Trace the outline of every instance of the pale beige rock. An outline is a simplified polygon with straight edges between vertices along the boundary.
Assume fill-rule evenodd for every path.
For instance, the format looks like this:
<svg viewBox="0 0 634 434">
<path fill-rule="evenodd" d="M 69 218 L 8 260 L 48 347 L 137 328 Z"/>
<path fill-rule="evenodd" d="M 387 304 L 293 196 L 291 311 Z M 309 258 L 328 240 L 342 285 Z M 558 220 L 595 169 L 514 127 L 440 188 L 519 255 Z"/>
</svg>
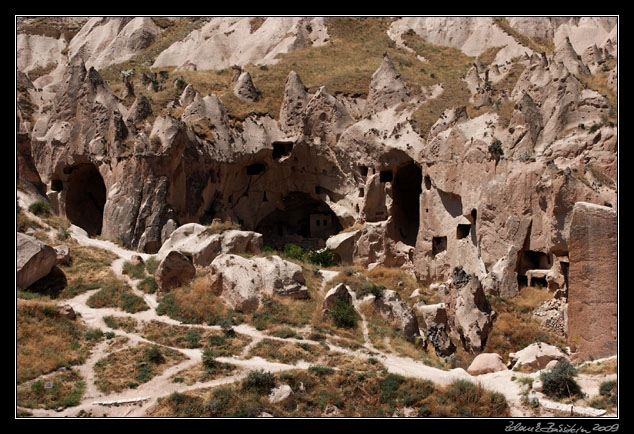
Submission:
<svg viewBox="0 0 634 434">
<path fill-rule="evenodd" d="M 299 265 L 286 261 L 275 255 L 262 258 L 255 258 L 249 259 L 229 254 L 221 254 L 214 259 L 209 267 L 209 274 L 213 289 L 221 294 L 224 299 L 236 310 L 247 313 L 255 311 L 259 307 L 262 297 L 270 297 L 276 294 L 301 299 L 309 297 L 302 269 Z"/>
<path fill-rule="evenodd" d="M 521 368 L 532 370 L 540 370 L 545 368 L 548 363 L 554 360 L 567 360 L 568 356 L 557 347 L 541 342 L 530 345 L 522 350 L 509 354 L 509 368 Z"/>
<path fill-rule="evenodd" d="M 260 92 L 255 86 L 252 80 L 251 76 L 249 72 L 243 72 L 240 76 L 234 88 L 234 95 L 240 99 L 244 101 L 251 102 L 258 102 Z"/>
<path fill-rule="evenodd" d="M 327 292 L 324 298 L 322 305 L 322 309 L 326 311 L 334 306 L 338 302 L 342 302 L 348 305 L 352 305 L 352 296 L 349 289 L 345 284 L 341 283 Z"/>
<path fill-rule="evenodd" d="M 161 260 L 172 251 L 178 251 L 192 258 L 193 264 L 199 266 L 208 266 L 217 255 L 224 253 L 240 253 L 257 254 L 261 252 L 262 244 L 262 235 L 251 231 L 231 230 L 226 230 L 220 233 L 215 233 L 207 226 L 194 223 L 190 223 L 180 227 L 172 232 L 157 254 L 157 258 Z"/>
<path fill-rule="evenodd" d="M 502 358 L 499 354 L 493 353 L 482 353 L 477 355 L 467 369 L 467 372 L 471 375 L 475 376 L 495 372 L 504 371 L 508 369 L 504 363 Z"/>
</svg>

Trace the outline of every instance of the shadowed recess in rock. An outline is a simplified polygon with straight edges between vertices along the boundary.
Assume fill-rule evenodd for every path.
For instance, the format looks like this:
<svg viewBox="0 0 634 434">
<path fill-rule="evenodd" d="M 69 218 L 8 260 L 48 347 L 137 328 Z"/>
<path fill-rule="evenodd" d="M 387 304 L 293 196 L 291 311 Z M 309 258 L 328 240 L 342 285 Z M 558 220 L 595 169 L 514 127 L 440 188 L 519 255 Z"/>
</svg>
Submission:
<svg viewBox="0 0 634 434">
<path fill-rule="evenodd" d="M 102 176 L 93 164 L 82 164 L 68 169 L 66 172 L 69 172 L 66 191 L 66 216 L 72 223 L 82 228 L 91 236 L 100 235 L 102 230 L 103 212 L 106 199 L 106 188 Z"/>
</svg>

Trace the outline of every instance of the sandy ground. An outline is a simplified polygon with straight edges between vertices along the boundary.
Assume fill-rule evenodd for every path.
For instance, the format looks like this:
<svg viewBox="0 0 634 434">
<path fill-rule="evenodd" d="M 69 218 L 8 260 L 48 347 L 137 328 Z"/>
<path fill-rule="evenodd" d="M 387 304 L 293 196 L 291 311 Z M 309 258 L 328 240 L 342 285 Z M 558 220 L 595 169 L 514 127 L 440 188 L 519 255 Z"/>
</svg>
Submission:
<svg viewBox="0 0 634 434">
<path fill-rule="evenodd" d="M 246 324 L 233 327 L 238 333 L 249 336 L 252 340 L 239 356 L 218 358 L 222 362 L 230 363 L 243 368 L 235 375 L 189 386 L 171 381 L 170 377 L 176 373 L 201 362 L 202 349 L 176 349 L 187 356 L 186 360 L 168 369 L 161 374 L 136 388 L 106 395 L 98 390 L 94 383 L 95 377 L 92 365 L 110 352 L 107 340 L 98 344 L 84 364 L 76 368 L 85 381 L 86 390 L 80 405 L 60 411 L 53 410 L 27 409 L 36 417 L 74 417 L 83 410 L 95 417 L 144 417 L 159 398 L 168 396 L 174 392 L 185 392 L 196 389 L 214 387 L 235 382 L 245 377 L 250 370 L 263 369 L 272 373 L 292 369 L 307 369 L 310 365 L 302 360 L 294 365 L 271 362 L 258 357 L 246 359 L 249 349 L 263 339 L 294 340 L 277 338 L 265 334 Z M 382 362 L 389 372 L 406 376 L 430 380 L 437 384 L 446 385 L 455 379 L 466 379 L 503 394 L 509 403 L 512 417 L 535 417 L 535 411 L 521 404 L 523 386 L 510 378 L 524 376 L 538 377 L 538 373 L 522 374 L 511 371 L 505 371 L 473 377 L 461 368 L 447 371 L 431 367 L 412 359 L 382 352 L 373 347 L 370 343 L 366 321 L 363 317 L 361 325 L 366 342 L 363 348 L 355 351 L 329 344 L 331 350 L 365 358 L 373 357 Z M 71 306 L 87 326 L 99 328 L 106 332 L 111 330 L 102 319 L 108 315 L 123 316 L 122 310 L 110 308 L 93 309 L 87 306 L 86 301 L 96 290 L 83 293 L 72 299 L 63 301 Z M 73 226 L 70 233 L 79 244 L 99 247 L 113 252 L 120 257 L 111 264 L 114 272 L 129 282 L 131 287 L 135 289 L 135 282 L 121 272 L 123 263 L 139 253 L 126 250 L 108 241 L 91 239 L 80 229 Z M 156 297 L 134 289 L 137 295 L 143 296 L 151 309 L 134 314 L 125 314 L 141 321 L 155 320 L 170 324 L 181 325 L 178 321 L 157 314 L 155 309 L 158 304 Z M 579 381 L 586 393 L 596 395 L 601 382 L 611 378 L 605 376 L 580 376 Z M 550 401 L 541 396 L 539 416 L 549 416 L 554 411 L 570 411 L 570 407 Z M 596 418 L 606 412 L 589 408 L 575 407 L 575 413 Z M 140 342 L 150 342 L 136 334 L 116 330 L 117 335 L 127 336 L 132 347 Z M 328 281 L 337 274 L 324 270 L 324 291 Z M 220 330 L 218 326 L 195 325 L 196 327 Z M 140 254 L 145 260 L 151 255 Z M 304 339 L 304 343 L 318 343 Z M 357 305 L 363 301 L 354 299 Z"/>
</svg>

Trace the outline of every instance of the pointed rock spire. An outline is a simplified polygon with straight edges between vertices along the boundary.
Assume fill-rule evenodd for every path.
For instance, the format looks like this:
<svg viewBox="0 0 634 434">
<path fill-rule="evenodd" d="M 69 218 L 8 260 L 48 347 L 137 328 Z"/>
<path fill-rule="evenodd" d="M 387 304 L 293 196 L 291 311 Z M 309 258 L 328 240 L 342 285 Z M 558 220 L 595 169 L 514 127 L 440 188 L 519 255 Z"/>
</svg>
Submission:
<svg viewBox="0 0 634 434">
<path fill-rule="evenodd" d="M 568 70 L 573 74 L 578 75 L 590 75 L 590 71 L 586 65 L 583 62 L 581 58 L 574 49 L 570 41 L 569 37 L 566 37 L 564 41 L 555 49 L 554 57 L 554 61 L 563 63 Z"/>
<path fill-rule="evenodd" d="M 283 101 L 280 110 L 280 124 L 283 131 L 290 134 L 299 133 L 301 130 L 302 117 L 308 101 L 308 95 L 306 89 L 299 76 L 295 71 L 291 71 L 288 76 L 286 81 Z"/>
<path fill-rule="evenodd" d="M 238 80 L 234 89 L 234 94 L 239 98 L 244 101 L 251 102 L 256 102 L 259 98 L 260 92 L 254 85 L 251 76 L 249 72 L 243 72 L 238 79 Z"/>
<path fill-rule="evenodd" d="M 397 104 L 403 102 L 409 98 L 410 94 L 406 84 L 388 56 L 385 53 L 383 59 L 381 66 L 373 74 L 364 113 L 364 117 L 379 112 Z"/>
</svg>

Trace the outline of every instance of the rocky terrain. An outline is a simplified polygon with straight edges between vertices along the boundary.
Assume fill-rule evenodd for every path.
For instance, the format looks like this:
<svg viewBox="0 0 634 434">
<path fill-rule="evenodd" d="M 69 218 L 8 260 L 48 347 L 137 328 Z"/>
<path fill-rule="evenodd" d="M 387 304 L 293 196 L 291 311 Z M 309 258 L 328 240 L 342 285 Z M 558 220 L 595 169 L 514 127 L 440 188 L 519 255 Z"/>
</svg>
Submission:
<svg viewBox="0 0 634 434">
<path fill-rule="evenodd" d="M 16 17 L 17 373 L 17 416 L 367 417 L 398 416 L 431 417 L 613 416 L 617 414 L 618 286 L 617 276 L 618 138 L 618 19 L 614 17 L 178 17 Z M 548 381 L 568 366 L 581 389 L 558 396 Z M 72 346 L 58 357 L 61 342 Z"/>
</svg>

